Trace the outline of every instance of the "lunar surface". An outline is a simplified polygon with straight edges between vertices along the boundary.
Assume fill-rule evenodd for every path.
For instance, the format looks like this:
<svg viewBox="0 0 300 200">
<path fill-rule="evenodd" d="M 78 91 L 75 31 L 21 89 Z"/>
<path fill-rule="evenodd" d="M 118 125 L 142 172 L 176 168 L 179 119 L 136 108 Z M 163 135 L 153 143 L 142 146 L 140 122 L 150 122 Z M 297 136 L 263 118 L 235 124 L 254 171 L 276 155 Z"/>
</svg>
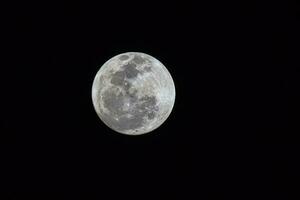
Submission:
<svg viewBox="0 0 300 200">
<path fill-rule="evenodd" d="M 109 127 L 115 131 L 123 134 L 132 135 L 141 135 L 152 131 L 164 123 L 170 114 L 173 108 L 175 100 L 175 88 L 173 80 L 170 74 L 164 65 L 158 60 L 151 56 L 144 53 L 134 52 L 128 52 L 117 55 L 105 62 L 96 75 L 92 87 L 92 98 L 94 107 L 100 119 Z"/>
</svg>

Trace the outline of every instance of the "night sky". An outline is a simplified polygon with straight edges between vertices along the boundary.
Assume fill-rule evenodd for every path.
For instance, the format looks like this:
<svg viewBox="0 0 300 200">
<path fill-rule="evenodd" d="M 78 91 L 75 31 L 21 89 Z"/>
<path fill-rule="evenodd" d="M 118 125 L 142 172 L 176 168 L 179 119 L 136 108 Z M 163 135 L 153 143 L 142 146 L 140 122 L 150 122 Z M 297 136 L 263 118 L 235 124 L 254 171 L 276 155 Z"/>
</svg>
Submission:
<svg viewBox="0 0 300 200">
<path fill-rule="evenodd" d="M 278 197 L 282 199 L 292 199 L 299 186 L 299 132 L 300 108 L 299 77 L 299 5 L 295 2 L 271 2 L 255 1 L 241 3 L 221 1 L 190 3 L 183 1 L 167 3 L 152 1 L 101 1 L 97 3 L 77 2 L 44 3 L 12 3 L 4 6 L 3 22 L 1 26 L 3 55 L 1 73 L 2 90 L 0 142 L 3 191 L 7 192 L 5 199 L 110 199 L 130 198 L 175 199 L 230 199 L 236 197 L 240 199 Z M 93 108 L 91 93 L 93 79 L 102 64 L 115 55 L 128 51 L 143 52 L 155 57 L 166 66 L 173 77 L 176 89 L 176 100 L 172 113 L 163 125 L 151 133 L 135 137 L 123 135 L 113 131 L 101 122 Z"/>
</svg>

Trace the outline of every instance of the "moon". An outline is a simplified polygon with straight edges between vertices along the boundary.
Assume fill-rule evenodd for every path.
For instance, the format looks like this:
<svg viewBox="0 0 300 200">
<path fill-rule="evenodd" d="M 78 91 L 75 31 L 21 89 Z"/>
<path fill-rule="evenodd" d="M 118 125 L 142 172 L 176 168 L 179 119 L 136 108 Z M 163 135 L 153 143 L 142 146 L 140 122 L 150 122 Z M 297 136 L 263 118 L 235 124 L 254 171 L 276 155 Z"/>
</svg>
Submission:
<svg viewBox="0 0 300 200">
<path fill-rule="evenodd" d="M 139 135 L 151 132 L 163 124 L 169 116 L 173 108 L 175 100 L 175 86 L 172 78 L 166 67 L 157 59 L 147 54 L 139 52 L 126 52 L 113 57 L 104 63 L 95 76 L 92 87 L 92 97 L 93 105 L 97 114 L 103 123 L 116 132 L 128 135 Z"/>
</svg>

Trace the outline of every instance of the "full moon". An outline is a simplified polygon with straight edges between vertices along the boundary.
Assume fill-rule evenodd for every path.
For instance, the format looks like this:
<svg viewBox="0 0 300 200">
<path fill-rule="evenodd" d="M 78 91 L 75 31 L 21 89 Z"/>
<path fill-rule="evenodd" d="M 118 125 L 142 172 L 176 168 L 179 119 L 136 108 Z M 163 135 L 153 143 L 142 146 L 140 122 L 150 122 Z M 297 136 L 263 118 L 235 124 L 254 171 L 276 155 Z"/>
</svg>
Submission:
<svg viewBox="0 0 300 200">
<path fill-rule="evenodd" d="M 92 87 L 92 99 L 95 110 L 100 119 L 111 129 L 119 133 L 130 135 L 139 135 L 151 132 L 163 124 L 170 114 L 173 108 L 175 100 L 175 88 L 173 80 L 167 68 L 157 59 L 147 54 L 138 52 L 127 52 L 115 56 L 104 63 L 95 76 Z"/>
</svg>

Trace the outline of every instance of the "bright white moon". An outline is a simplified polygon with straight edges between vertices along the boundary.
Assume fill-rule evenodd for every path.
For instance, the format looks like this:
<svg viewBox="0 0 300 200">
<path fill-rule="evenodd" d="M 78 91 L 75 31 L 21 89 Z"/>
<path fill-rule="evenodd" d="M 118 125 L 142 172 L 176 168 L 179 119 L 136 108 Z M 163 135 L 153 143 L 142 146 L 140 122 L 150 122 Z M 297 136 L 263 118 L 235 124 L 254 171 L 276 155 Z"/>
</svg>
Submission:
<svg viewBox="0 0 300 200">
<path fill-rule="evenodd" d="M 92 98 L 94 107 L 100 119 L 109 127 L 117 132 L 129 135 L 141 135 L 152 131 L 160 126 L 169 116 L 173 108 L 175 100 L 175 88 L 173 80 L 170 74 L 164 65 L 158 60 L 151 56 L 144 53 L 134 52 L 128 52 L 117 55 L 105 62 L 96 75 L 92 87 Z"/>
</svg>

